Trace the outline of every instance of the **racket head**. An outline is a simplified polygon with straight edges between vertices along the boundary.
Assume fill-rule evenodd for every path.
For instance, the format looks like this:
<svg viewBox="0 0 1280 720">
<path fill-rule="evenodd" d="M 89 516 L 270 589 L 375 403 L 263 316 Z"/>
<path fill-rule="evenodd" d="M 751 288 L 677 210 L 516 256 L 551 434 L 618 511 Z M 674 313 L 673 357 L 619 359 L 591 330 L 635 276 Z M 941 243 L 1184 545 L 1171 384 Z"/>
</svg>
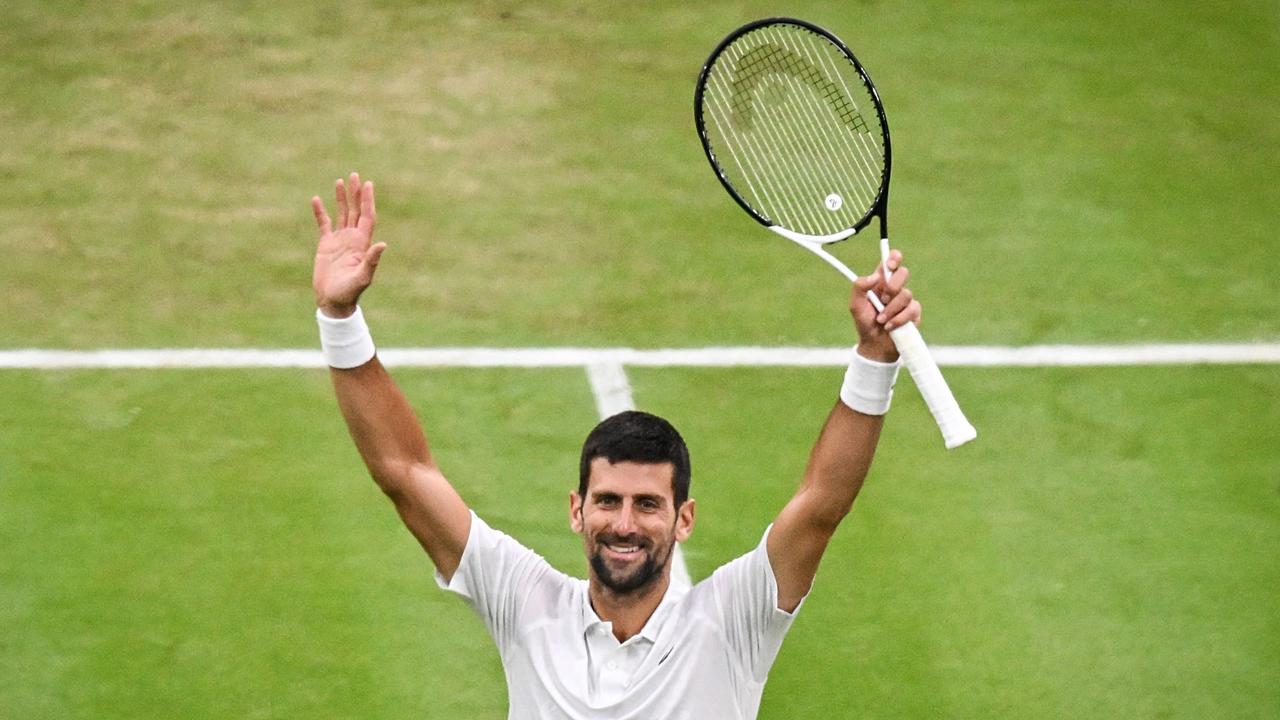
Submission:
<svg viewBox="0 0 1280 720">
<path fill-rule="evenodd" d="M 882 237 L 887 237 L 886 213 L 891 164 L 891 142 L 883 104 L 865 68 L 838 37 L 817 25 L 793 18 L 769 18 L 751 22 L 731 32 L 714 49 L 703 66 L 694 96 L 695 121 L 705 154 L 720 181 L 737 203 L 759 223 L 824 243 L 843 239 L 865 228 L 878 215 Z"/>
</svg>

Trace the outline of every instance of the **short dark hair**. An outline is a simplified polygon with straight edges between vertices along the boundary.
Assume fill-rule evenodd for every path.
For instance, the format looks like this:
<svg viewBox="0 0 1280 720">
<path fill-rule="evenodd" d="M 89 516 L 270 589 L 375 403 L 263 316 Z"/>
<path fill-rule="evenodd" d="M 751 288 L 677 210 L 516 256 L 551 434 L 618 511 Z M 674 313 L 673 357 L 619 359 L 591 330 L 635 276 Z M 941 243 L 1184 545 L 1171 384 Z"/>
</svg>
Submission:
<svg viewBox="0 0 1280 720">
<path fill-rule="evenodd" d="M 688 498 L 691 479 L 691 466 L 687 446 L 678 431 L 666 419 L 641 411 L 624 411 L 601 421 L 588 435 L 581 450 L 579 496 L 586 499 L 591 465 L 596 458 L 604 458 L 611 463 L 632 462 L 651 464 L 670 463 L 673 467 L 672 485 L 674 506 L 678 510 Z"/>
</svg>

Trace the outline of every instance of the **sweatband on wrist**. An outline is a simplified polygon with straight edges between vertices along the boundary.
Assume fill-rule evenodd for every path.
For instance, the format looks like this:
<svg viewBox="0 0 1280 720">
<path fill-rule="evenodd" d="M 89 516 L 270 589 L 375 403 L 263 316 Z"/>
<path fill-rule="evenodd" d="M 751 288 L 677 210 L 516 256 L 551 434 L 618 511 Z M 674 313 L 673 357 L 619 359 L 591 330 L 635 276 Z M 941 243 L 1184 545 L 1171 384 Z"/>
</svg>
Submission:
<svg viewBox="0 0 1280 720">
<path fill-rule="evenodd" d="M 900 362 L 887 363 L 870 360 L 860 355 L 855 348 L 851 362 L 846 372 L 839 397 L 845 405 L 858 412 L 870 415 L 884 415 L 889 409 L 893 392 L 893 388 L 900 366 Z"/>
<path fill-rule="evenodd" d="M 355 312 L 347 318 L 330 318 L 318 309 L 316 313 L 323 353 L 326 363 L 331 367 L 341 369 L 355 368 L 366 363 L 375 356 L 375 347 L 361 309 L 357 306 Z"/>
</svg>

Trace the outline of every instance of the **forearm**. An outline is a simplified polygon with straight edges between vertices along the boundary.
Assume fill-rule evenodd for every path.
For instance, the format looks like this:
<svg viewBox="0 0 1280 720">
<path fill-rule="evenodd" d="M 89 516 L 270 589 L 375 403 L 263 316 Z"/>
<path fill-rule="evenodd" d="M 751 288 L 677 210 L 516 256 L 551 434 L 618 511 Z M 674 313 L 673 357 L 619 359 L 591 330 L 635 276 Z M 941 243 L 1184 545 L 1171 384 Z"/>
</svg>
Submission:
<svg viewBox="0 0 1280 720">
<path fill-rule="evenodd" d="M 416 466 L 435 469 L 426 438 L 415 414 L 404 395 L 376 357 L 361 366 L 349 369 L 331 369 L 331 377 L 340 409 L 359 452 L 375 481 L 389 494 L 398 490 L 397 484 L 405 481 L 410 469 Z"/>
<path fill-rule="evenodd" d="M 855 359 L 840 394 L 841 399 L 831 411 L 810 454 L 801 486 L 779 515 L 769 538 L 769 553 L 779 588 L 779 607 L 790 612 L 808 591 L 821 558 L 838 526 L 851 509 L 869 471 L 879 439 L 891 389 L 891 366 L 881 366 L 881 370 L 871 369 L 870 376 L 862 373 L 869 368 Z"/>
<path fill-rule="evenodd" d="M 833 530 L 850 510 L 870 469 L 883 424 L 883 417 L 856 412 L 842 402 L 836 402 L 811 452 L 798 496 L 807 508 L 810 522 Z"/>
<path fill-rule="evenodd" d="M 831 531 L 850 509 L 870 468 L 883 424 L 883 415 L 888 410 L 898 370 L 895 353 L 860 346 L 855 352 L 840 392 L 840 399 L 831 412 L 811 453 L 801 492 L 809 494 L 816 515 L 815 522 L 829 526 Z"/>
<path fill-rule="evenodd" d="M 466 505 L 435 464 L 419 422 L 407 400 L 376 357 L 363 365 L 349 369 L 331 369 L 331 376 L 340 408 L 356 446 L 370 473 L 381 489 L 392 501 L 403 521 L 445 577 L 451 577 L 462 554 L 470 526 L 470 515 Z"/>
<path fill-rule="evenodd" d="M 425 437 L 409 403 L 376 356 L 375 346 L 362 312 L 354 302 L 338 307 L 334 302 L 321 302 L 316 316 L 325 359 L 331 370 L 331 377 L 339 405 L 355 443 L 370 472 L 384 489 L 391 492 L 414 465 L 426 466 L 431 462 Z"/>
</svg>

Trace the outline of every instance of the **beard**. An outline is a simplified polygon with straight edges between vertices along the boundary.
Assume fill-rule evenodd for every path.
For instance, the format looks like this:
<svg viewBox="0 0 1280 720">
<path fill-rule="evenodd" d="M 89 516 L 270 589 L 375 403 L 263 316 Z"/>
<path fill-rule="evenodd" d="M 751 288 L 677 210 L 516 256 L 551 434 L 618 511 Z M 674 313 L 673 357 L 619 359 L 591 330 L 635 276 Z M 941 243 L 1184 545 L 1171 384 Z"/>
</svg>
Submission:
<svg viewBox="0 0 1280 720">
<path fill-rule="evenodd" d="M 639 566 L 633 569 L 615 570 L 603 559 L 601 551 L 597 549 L 589 558 L 589 562 L 596 576 L 604 586 L 615 593 L 624 594 L 633 593 L 649 586 L 661 575 L 666 565 L 667 557 L 659 560 L 654 551 L 646 550 L 644 560 Z M 606 542 L 601 541 L 600 546 Z"/>
</svg>

